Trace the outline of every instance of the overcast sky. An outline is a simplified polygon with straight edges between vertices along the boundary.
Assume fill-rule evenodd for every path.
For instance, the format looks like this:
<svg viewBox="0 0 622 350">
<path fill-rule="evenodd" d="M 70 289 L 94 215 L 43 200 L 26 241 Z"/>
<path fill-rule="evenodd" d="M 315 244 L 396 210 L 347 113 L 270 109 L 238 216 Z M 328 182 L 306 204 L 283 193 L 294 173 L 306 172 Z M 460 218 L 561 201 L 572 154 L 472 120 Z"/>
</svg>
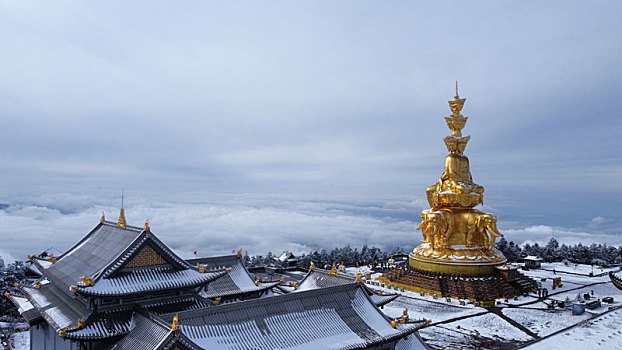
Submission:
<svg viewBox="0 0 622 350">
<path fill-rule="evenodd" d="M 383 244 L 383 234 L 402 244 L 420 239 L 412 228 L 425 204 L 423 191 L 441 175 L 446 149 L 441 139 L 449 133 L 443 117 L 450 113 L 447 101 L 453 97 L 454 81 L 459 79 L 461 96 L 468 98 L 463 113 L 470 117 L 463 134 L 472 136 L 466 150 L 475 182 L 486 186 L 485 203 L 510 233 L 532 229 L 547 237 L 559 232 L 591 235 L 611 244 L 622 234 L 622 164 L 621 147 L 622 115 L 616 101 L 622 96 L 622 3 L 615 1 L 426 2 L 420 1 L 274 1 L 268 2 L 46 1 L 0 0 L 0 205 L 0 233 L 9 240 L 0 249 L 17 256 L 30 247 L 23 239 L 31 235 L 39 248 L 60 239 L 61 250 L 95 226 L 100 210 L 117 210 L 121 188 L 126 188 L 128 215 L 140 226 L 145 217 L 161 223 L 164 236 L 176 231 L 226 234 L 231 226 L 229 246 L 240 246 L 257 232 L 282 232 L 256 251 L 278 245 L 331 246 L 328 241 L 296 238 L 298 224 L 306 227 L 300 232 L 342 238 L 335 242 Z M 237 225 L 214 226 L 212 207 L 223 211 L 216 217 L 234 216 Z M 248 210 L 277 210 L 274 220 L 241 214 Z M 355 223 L 328 215 L 337 201 L 351 209 L 340 213 Z M 371 202 L 375 208 L 400 203 L 386 212 L 368 211 Z M 297 215 L 320 216 L 328 221 L 296 220 Z M 176 242 L 178 250 L 191 251 L 193 246 Z M 218 249 L 204 248 L 212 252 L 229 250 L 225 242 Z M 260 223 L 263 230 L 249 229 Z"/>
</svg>

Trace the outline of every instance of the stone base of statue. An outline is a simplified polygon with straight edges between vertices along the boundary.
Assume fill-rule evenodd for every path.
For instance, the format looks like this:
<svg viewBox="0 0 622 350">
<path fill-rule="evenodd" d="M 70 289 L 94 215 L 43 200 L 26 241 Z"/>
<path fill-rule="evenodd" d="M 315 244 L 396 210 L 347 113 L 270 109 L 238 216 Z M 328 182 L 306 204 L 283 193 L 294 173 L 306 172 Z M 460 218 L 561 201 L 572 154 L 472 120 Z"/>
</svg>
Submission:
<svg viewBox="0 0 622 350">
<path fill-rule="evenodd" d="M 508 299 L 538 290 L 538 282 L 520 273 L 517 266 L 508 264 L 498 265 L 460 265 L 452 266 L 410 259 L 409 263 L 416 263 L 416 267 L 409 265 L 403 265 L 385 273 L 376 280 L 383 283 L 385 287 L 439 297 L 469 300 L 476 302 L 483 302 L 481 306 L 494 306 L 494 300 L 502 298 Z M 468 275 L 457 273 L 463 269 Z"/>
</svg>

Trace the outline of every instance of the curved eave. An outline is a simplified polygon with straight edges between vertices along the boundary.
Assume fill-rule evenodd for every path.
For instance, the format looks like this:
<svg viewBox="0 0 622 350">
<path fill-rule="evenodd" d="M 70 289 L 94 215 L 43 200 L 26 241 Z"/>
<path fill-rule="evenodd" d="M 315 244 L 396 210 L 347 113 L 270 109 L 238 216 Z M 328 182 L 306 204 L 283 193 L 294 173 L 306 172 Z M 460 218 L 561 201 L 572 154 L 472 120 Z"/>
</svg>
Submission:
<svg viewBox="0 0 622 350">
<path fill-rule="evenodd" d="M 399 297 L 400 296 L 396 294 L 390 295 L 384 295 L 382 296 L 375 294 L 377 296 L 371 296 L 371 299 L 377 307 L 383 306 L 391 302 Z"/>
<path fill-rule="evenodd" d="M 105 297 L 107 296 L 114 297 L 129 296 L 136 295 L 158 291 L 167 291 L 177 289 L 198 287 L 211 282 L 225 274 L 225 271 L 201 274 L 191 269 L 184 271 L 191 271 L 199 275 L 196 280 L 188 281 L 171 282 L 164 279 L 145 288 L 145 280 L 137 277 L 135 283 L 124 285 L 120 283 L 115 284 L 110 281 L 109 286 L 101 287 L 102 284 L 115 279 L 101 279 L 93 286 L 78 286 L 76 292 L 85 296 Z"/>
<path fill-rule="evenodd" d="M 112 338 L 127 334 L 131 329 L 131 320 L 125 320 L 120 322 L 112 318 L 112 328 L 109 327 L 109 323 L 102 320 L 95 321 L 82 328 L 66 331 L 65 338 L 71 340 L 100 340 Z"/>
<path fill-rule="evenodd" d="M 269 283 L 265 283 L 261 286 L 259 286 L 254 289 L 239 290 L 237 291 L 235 290 L 224 292 L 213 293 L 201 295 L 202 298 L 207 299 L 212 299 L 222 297 L 226 297 L 234 295 L 246 295 L 260 292 L 264 292 L 270 289 L 279 285 L 279 282 L 271 282 Z"/>
</svg>

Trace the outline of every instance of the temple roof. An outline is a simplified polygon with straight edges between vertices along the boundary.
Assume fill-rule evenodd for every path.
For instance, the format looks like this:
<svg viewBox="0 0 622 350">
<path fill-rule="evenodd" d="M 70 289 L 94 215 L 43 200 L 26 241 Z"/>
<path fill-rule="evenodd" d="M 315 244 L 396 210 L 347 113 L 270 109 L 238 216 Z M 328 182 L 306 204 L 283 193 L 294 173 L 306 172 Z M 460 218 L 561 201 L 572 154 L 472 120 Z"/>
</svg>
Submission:
<svg viewBox="0 0 622 350">
<path fill-rule="evenodd" d="M 131 331 L 112 348 L 115 350 L 132 350 L 137 349 L 150 350 L 161 349 L 164 344 L 166 339 L 170 337 L 173 333 L 170 326 L 168 327 L 159 320 L 142 313 L 135 313 L 131 323 Z"/>
<path fill-rule="evenodd" d="M 90 277 L 102 272 L 107 266 L 121 255 L 141 234 L 142 230 L 136 227 L 128 226 L 125 228 L 116 227 L 116 223 L 104 222 L 98 225 L 75 245 L 57 259 L 56 263 L 52 264 L 50 263 L 46 264 L 39 262 L 42 265 L 44 274 L 51 277 L 57 282 L 61 284 L 67 289 L 72 285 L 77 284 L 81 277 L 85 275 Z"/>
<path fill-rule="evenodd" d="M 131 226 L 118 227 L 116 223 L 103 221 L 73 247 L 52 262 L 38 257 L 31 260 L 39 267 L 43 274 L 68 293 L 70 286 L 76 286 L 75 291 L 80 294 L 100 296 L 117 296 L 195 286 L 207 283 L 224 274 L 224 271 L 201 273 L 198 268 L 192 266 L 174 253 L 150 231 Z"/>
<path fill-rule="evenodd" d="M 208 284 L 200 293 L 201 297 L 211 299 L 226 296 L 239 295 L 264 291 L 276 286 L 280 282 L 266 283 L 260 283 L 256 285 L 240 258 L 235 255 L 233 261 L 227 256 L 228 260 L 220 259 L 224 257 L 216 257 L 212 259 L 202 259 L 207 265 L 209 271 L 211 266 L 217 266 L 226 262 L 226 267 L 230 272 Z"/>
<path fill-rule="evenodd" d="M 327 270 L 316 269 L 310 270 L 304 278 L 299 282 L 297 291 L 302 291 L 314 289 L 323 288 L 346 284 L 352 284 L 356 282 L 356 278 L 342 274 L 338 275 L 329 274 Z"/>
<path fill-rule="evenodd" d="M 153 267 L 146 269 L 138 269 L 134 270 L 129 273 L 109 278 L 103 278 L 96 282 L 94 286 L 78 286 L 78 292 L 85 295 L 104 296 L 116 296 L 134 294 L 155 291 L 161 291 L 199 285 L 207 283 L 225 274 L 225 271 L 206 273 L 201 273 L 193 269 L 179 270 L 172 269 L 169 267 L 164 266 L 162 267 Z"/>
<path fill-rule="evenodd" d="M 224 270 L 233 266 L 239 263 L 241 258 L 234 254 L 228 255 L 208 257 L 191 259 L 185 260 L 191 265 L 201 264 L 206 266 L 208 270 Z"/>
<path fill-rule="evenodd" d="M 181 312 L 178 315 L 181 332 L 201 348 L 238 349 L 310 348 L 327 349 L 348 349 L 363 348 L 401 338 L 414 332 L 425 323 L 415 323 L 397 324 L 395 329 L 390 325 L 390 321 L 371 301 L 365 289 L 355 284 L 347 284 L 333 287 L 312 290 L 269 298 L 256 299 L 204 309 Z M 174 314 L 164 315 L 165 321 L 172 321 Z"/>
<path fill-rule="evenodd" d="M 18 308 L 18 311 L 27 322 L 32 325 L 34 323 L 42 317 L 39 311 L 32 304 L 26 297 L 13 294 L 9 294 L 8 298 L 9 298 L 12 303 Z"/>
<path fill-rule="evenodd" d="M 83 303 L 73 298 L 65 293 L 52 283 L 42 283 L 39 288 L 23 286 L 20 288 L 28 298 L 30 302 L 39 312 L 44 319 L 57 331 L 61 329 L 77 327 L 78 319 L 85 320 L 91 315 L 91 310 L 85 307 Z"/>
<path fill-rule="evenodd" d="M 327 270 L 315 269 L 309 271 L 305 277 L 300 282 L 297 289 L 293 292 L 297 292 L 348 284 L 356 284 L 356 278 L 351 276 L 342 274 L 336 275 L 330 274 Z M 377 306 L 382 306 L 396 299 L 400 295 L 396 294 L 386 294 L 380 295 L 363 285 L 365 290 L 367 291 L 373 303 Z"/>
</svg>

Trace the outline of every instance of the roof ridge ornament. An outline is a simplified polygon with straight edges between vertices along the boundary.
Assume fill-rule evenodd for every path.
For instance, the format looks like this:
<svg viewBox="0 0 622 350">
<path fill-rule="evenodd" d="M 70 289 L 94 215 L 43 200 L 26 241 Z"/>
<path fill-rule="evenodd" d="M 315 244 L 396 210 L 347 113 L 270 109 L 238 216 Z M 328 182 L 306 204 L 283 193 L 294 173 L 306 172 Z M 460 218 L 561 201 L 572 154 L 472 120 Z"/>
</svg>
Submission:
<svg viewBox="0 0 622 350">
<path fill-rule="evenodd" d="M 105 215 L 103 210 L 102 213 L 100 220 L 100 223 L 104 223 L 105 219 Z"/>
<path fill-rule="evenodd" d="M 338 272 L 337 272 L 335 264 L 333 263 L 332 267 L 330 271 L 327 273 L 333 275 L 338 276 Z"/>
<path fill-rule="evenodd" d="M 171 327 L 172 332 L 173 331 L 179 331 L 180 327 L 179 328 L 178 314 L 176 314 L 173 319 Z"/>
<path fill-rule="evenodd" d="M 117 225 L 117 227 L 123 228 L 125 229 L 127 225 L 124 213 L 124 209 L 122 208 L 121 207 L 119 217 Z"/>
<path fill-rule="evenodd" d="M 144 225 L 144 231 L 150 231 L 149 221 L 150 220 L 146 219 Z"/>
</svg>

